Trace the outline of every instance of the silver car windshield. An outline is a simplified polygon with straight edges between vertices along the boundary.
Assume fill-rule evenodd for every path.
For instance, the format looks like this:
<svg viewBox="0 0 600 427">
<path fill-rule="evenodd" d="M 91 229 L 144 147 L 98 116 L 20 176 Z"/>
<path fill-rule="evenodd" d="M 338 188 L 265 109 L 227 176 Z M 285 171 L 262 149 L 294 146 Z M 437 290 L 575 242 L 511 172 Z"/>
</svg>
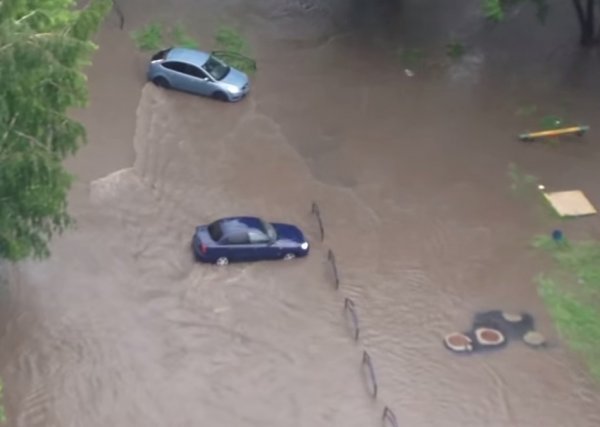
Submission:
<svg viewBox="0 0 600 427">
<path fill-rule="evenodd" d="M 204 70 L 210 74 L 215 80 L 221 80 L 226 77 L 231 68 L 214 56 L 211 55 L 208 59 L 203 66 Z"/>
</svg>

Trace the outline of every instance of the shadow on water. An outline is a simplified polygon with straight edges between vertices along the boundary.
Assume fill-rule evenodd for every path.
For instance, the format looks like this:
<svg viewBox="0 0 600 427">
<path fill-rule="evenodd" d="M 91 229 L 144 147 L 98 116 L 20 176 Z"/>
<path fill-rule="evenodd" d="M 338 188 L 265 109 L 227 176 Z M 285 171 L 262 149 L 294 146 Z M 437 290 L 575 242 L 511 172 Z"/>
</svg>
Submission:
<svg viewBox="0 0 600 427">
<path fill-rule="evenodd" d="M 351 6 L 349 16 L 349 23 L 354 32 L 370 37 L 396 39 L 401 33 L 401 22 L 404 3 L 404 0 L 350 0 Z"/>
</svg>

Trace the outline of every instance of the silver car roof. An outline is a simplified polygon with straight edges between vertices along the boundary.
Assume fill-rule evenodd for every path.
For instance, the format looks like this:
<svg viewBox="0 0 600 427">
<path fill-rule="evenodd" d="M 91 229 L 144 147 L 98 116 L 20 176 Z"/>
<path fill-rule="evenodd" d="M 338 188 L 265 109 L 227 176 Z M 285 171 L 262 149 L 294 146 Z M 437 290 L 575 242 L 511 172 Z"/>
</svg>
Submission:
<svg viewBox="0 0 600 427">
<path fill-rule="evenodd" d="M 186 63 L 200 67 L 204 65 L 210 56 L 210 54 L 205 52 L 192 49 L 175 47 L 171 49 L 167 55 L 166 59 L 169 60 L 182 62 Z"/>
</svg>

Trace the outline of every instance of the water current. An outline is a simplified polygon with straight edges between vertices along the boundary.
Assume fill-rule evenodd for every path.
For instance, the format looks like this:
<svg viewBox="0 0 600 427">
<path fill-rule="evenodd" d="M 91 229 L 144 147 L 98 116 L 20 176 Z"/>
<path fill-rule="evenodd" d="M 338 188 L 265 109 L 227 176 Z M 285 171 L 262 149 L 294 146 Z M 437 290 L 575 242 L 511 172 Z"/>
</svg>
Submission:
<svg viewBox="0 0 600 427">
<path fill-rule="evenodd" d="M 53 242 L 51 259 L 4 268 L 10 293 L 3 293 L 3 332 L 0 364 L 11 427 L 261 426 L 379 426 L 383 406 L 392 408 L 401 426 L 600 426 L 600 395 L 580 359 L 561 342 L 537 294 L 533 278 L 546 267 L 541 256 L 527 246 L 531 237 L 552 225 L 537 218 L 529 204 L 511 197 L 506 171 L 512 161 L 541 178 L 548 187 L 578 187 L 598 201 L 598 149 L 592 143 L 524 146 L 514 137 L 535 121 L 514 113 L 526 102 L 598 126 L 598 105 L 590 94 L 597 94 L 597 57 L 582 57 L 575 47 L 576 27 L 555 14 L 545 30 L 522 8 L 500 29 L 482 23 L 477 2 L 320 0 L 191 1 L 120 0 L 126 27 L 120 30 L 113 14 L 97 38 L 100 48 L 89 71 L 91 102 L 88 109 L 73 113 L 87 125 L 90 142 L 68 165 L 78 179 L 71 195 L 71 208 L 78 226 Z M 127 32 L 154 19 L 183 23 L 207 46 L 219 21 L 234 23 L 246 34 L 259 65 L 250 98 L 230 105 L 144 85 L 145 54 L 137 53 Z M 237 213 L 296 223 L 306 230 L 313 246 L 309 258 L 290 262 L 231 265 L 221 269 L 194 263 L 188 244 L 195 225 Z M 441 341 L 446 332 L 466 329 L 474 311 L 496 308 L 532 312 L 551 345 L 540 352 L 519 344 L 496 353 L 464 358 L 448 353 Z M 369 351 L 378 380 L 378 399 L 370 399 L 360 367 L 363 349 Z M 359 344 L 354 342 L 344 319 L 343 304 L 346 296 L 355 302 L 361 327 Z M 443 54 L 445 43 L 454 38 L 466 41 L 467 53 L 461 60 L 451 61 Z M 406 66 L 397 50 L 416 47 L 427 53 L 420 64 Z M 569 225 L 575 236 L 600 232 L 594 218 Z M 327 252 L 335 252 L 341 287 L 335 291 Z M 323 242 L 310 205 L 318 204 L 326 233 Z"/>
</svg>

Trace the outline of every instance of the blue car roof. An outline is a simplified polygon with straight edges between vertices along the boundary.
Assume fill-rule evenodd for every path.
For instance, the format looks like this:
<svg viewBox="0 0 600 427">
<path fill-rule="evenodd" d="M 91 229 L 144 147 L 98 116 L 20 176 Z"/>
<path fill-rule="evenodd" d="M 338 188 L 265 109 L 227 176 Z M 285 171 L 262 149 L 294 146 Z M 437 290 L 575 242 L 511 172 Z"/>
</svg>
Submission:
<svg viewBox="0 0 600 427">
<path fill-rule="evenodd" d="M 170 50 L 167 55 L 166 59 L 170 60 L 183 62 L 198 66 L 199 67 L 205 64 L 210 56 L 208 53 L 192 49 L 175 47 Z"/>
<path fill-rule="evenodd" d="M 240 230 L 241 228 L 248 229 L 257 229 L 262 231 L 264 228 L 262 222 L 259 218 L 255 217 L 247 216 L 243 216 L 239 217 L 232 217 L 224 218 L 220 220 L 222 228 L 225 234 L 227 234 L 234 230 Z"/>
</svg>

